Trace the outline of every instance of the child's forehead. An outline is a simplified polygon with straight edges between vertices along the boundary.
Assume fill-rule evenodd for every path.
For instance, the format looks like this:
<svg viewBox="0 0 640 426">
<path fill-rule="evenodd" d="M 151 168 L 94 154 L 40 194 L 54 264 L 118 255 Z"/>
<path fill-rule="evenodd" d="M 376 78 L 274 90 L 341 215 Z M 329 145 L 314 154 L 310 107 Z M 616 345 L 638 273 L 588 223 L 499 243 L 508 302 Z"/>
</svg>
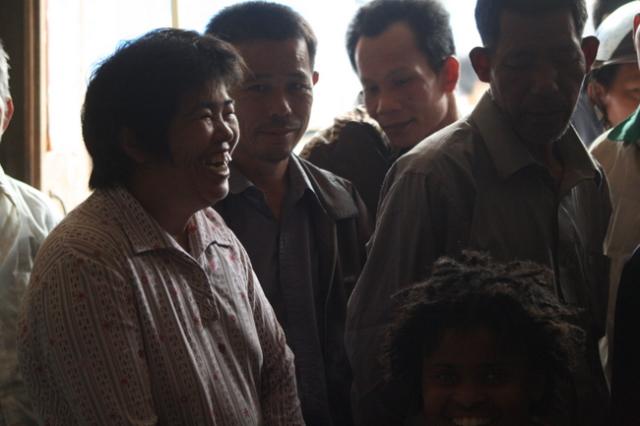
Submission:
<svg viewBox="0 0 640 426">
<path fill-rule="evenodd" d="M 459 328 L 445 328 L 441 333 L 437 342 L 430 353 L 425 356 L 425 360 L 434 363 L 445 363 L 452 364 L 457 362 L 462 363 L 486 364 L 499 363 L 510 363 L 521 360 L 526 361 L 526 352 L 517 345 L 487 326 L 479 326 Z"/>
</svg>

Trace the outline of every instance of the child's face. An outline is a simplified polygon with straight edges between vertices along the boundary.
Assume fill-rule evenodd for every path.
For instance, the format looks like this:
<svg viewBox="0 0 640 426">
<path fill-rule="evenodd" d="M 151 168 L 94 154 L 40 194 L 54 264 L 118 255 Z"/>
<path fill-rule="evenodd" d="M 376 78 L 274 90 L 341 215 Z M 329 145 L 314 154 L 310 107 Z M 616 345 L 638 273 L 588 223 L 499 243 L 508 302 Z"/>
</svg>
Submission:
<svg viewBox="0 0 640 426">
<path fill-rule="evenodd" d="M 526 425 L 530 423 L 530 406 L 536 391 L 540 386 L 533 383 L 524 355 L 519 355 L 500 349 L 493 332 L 484 327 L 468 329 L 447 329 L 433 354 L 423 359 L 422 389 L 423 393 L 423 412 L 428 426 L 454 425 L 459 426 L 471 426 Z"/>
</svg>

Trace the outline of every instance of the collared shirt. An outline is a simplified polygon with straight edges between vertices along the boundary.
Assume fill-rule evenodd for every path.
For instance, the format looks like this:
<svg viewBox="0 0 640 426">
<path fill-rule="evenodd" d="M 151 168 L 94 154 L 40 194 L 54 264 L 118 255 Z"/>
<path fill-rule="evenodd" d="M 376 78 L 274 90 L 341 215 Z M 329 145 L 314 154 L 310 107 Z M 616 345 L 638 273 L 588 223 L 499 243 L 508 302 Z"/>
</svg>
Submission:
<svg viewBox="0 0 640 426">
<path fill-rule="evenodd" d="M 22 379 L 18 371 L 16 345 L 18 311 L 28 283 L 36 253 L 46 236 L 60 219 L 44 195 L 35 189 L 6 175 L 0 166 L 0 426 L 36 424 L 36 417 L 30 407 Z"/>
<path fill-rule="evenodd" d="M 44 243 L 36 263 L 21 319 L 19 342 L 20 365 L 35 406 L 46 424 L 59 425 L 92 424 L 119 425 L 303 425 L 295 385 L 293 358 L 285 342 L 285 338 L 252 270 L 248 258 L 241 245 L 214 210 L 206 209 L 195 213 L 188 223 L 189 247 L 188 253 L 148 214 L 131 194 L 122 188 L 98 190 L 61 223 Z"/>
<path fill-rule="evenodd" d="M 609 311 L 607 331 L 610 342 L 613 338 L 613 322 L 620 276 L 626 262 L 640 243 L 640 108 L 627 119 L 600 137 L 591 148 L 591 153 L 602 165 L 606 173 L 611 191 L 613 210 L 606 240 L 604 246 L 605 252 L 612 260 L 610 279 Z"/>
<path fill-rule="evenodd" d="M 541 263 L 555 272 L 556 290 L 562 301 L 586 309 L 584 321 L 591 339 L 589 363 L 597 360 L 596 340 L 603 334 L 606 308 L 608 263 L 602 254 L 602 245 L 610 212 L 606 181 L 573 131 L 569 129 L 556 145 L 556 149 L 565 166 L 565 173 L 559 187 L 545 168 L 534 160 L 508 124 L 506 120 L 487 92 L 468 118 L 459 121 L 426 139 L 397 161 L 388 173 L 383 187 L 376 229 L 370 243 L 367 262 L 349 301 L 346 337 L 347 349 L 354 372 L 356 403 L 363 404 L 379 382 L 377 355 L 383 328 L 388 324 L 392 308 L 391 296 L 397 291 L 428 276 L 433 262 L 443 255 L 455 256 L 467 248 L 488 252 L 497 260 L 522 259 Z M 606 393 L 601 372 L 594 370 L 592 381 L 597 382 L 598 392 Z M 360 414 L 371 406 L 362 406 L 354 409 Z M 379 424 L 396 424 L 382 420 Z"/>
<path fill-rule="evenodd" d="M 229 195 L 214 206 L 246 248 L 259 280 L 283 327 L 289 344 L 295 354 L 297 379 L 303 414 L 308 425 L 331 425 L 331 420 L 325 378 L 325 368 L 319 329 L 324 319 L 324 296 L 319 285 L 319 257 L 316 239 L 311 221 L 311 205 L 319 203 L 312 186 L 296 158 L 291 156 L 287 170 L 288 187 L 284 200 L 280 220 L 275 218 L 266 202 L 265 195 L 236 168 L 232 168 Z"/>
</svg>

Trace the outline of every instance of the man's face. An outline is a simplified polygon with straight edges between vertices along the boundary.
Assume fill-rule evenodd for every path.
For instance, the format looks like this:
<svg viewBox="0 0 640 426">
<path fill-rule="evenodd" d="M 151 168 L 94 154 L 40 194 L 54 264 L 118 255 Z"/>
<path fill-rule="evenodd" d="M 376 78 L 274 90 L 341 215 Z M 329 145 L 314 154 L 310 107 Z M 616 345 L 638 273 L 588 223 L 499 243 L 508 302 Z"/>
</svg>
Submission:
<svg viewBox="0 0 640 426">
<path fill-rule="evenodd" d="M 543 145 L 558 139 L 566 130 L 576 102 L 581 84 L 587 68 L 585 57 L 581 48 L 581 40 L 576 30 L 570 9 L 562 10 L 547 13 L 527 16 L 506 10 L 501 14 L 499 40 L 490 55 L 490 81 L 493 97 L 498 105 L 506 115 L 516 133 L 530 146 Z"/>
<path fill-rule="evenodd" d="M 313 72 L 307 46 L 304 40 L 294 38 L 281 41 L 259 40 L 237 43 L 235 45 L 249 68 L 249 75 L 242 87 L 233 93 L 236 104 L 236 110 L 240 124 L 241 134 L 240 142 L 234 158 L 240 165 L 246 159 L 251 158 L 255 161 L 278 163 L 288 158 L 292 150 L 302 137 L 307 127 L 310 116 L 313 98 L 312 89 L 317 80 L 317 74 Z"/>
<path fill-rule="evenodd" d="M 170 153 L 170 160 L 150 161 L 141 166 L 155 169 L 154 175 L 163 181 L 156 184 L 164 186 L 185 208 L 199 209 L 213 204 L 226 196 L 228 192 L 229 163 L 231 154 L 238 140 L 238 124 L 234 111 L 234 107 L 225 87 L 211 82 L 205 88 L 186 95 L 181 102 L 178 112 L 171 122 L 167 136 Z"/>
<path fill-rule="evenodd" d="M 355 51 L 355 60 L 359 77 L 363 87 L 365 105 L 369 115 L 379 122 L 394 147 L 399 148 L 411 147 L 432 133 L 448 124 L 444 122 L 450 107 L 440 76 L 433 70 L 424 54 L 419 50 L 413 33 L 407 23 L 397 22 L 376 37 L 362 37 L 358 40 Z"/>
<path fill-rule="evenodd" d="M 530 407 L 538 391 L 537 385 L 532 383 L 525 358 L 502 348 L 497 342 L 495 334 L 485 327 L 479 327 L 468 330 L 448 329 L 443 333 L 441 340 L 434 353 L 423 359 L 422 383 L 423 413 L 427 424 L 435 426 L 485 426 L 509 426 L 530 424 Z"/>
<path fill-rule="evenodd" d="M 634 112 L 640 103 L 640 71 L 635 63 L 618 65 L 615 76 L 607 89 L 603 87 L 599 94 L 599 102 L 605 110 L 607 119 L 612 126 L 616 126 Z M 594 84 L 600 84 L 596 82 Z"/>
<path fill-rule="evenodd" d="M 2 137 L 10 122 L 14 111 L 13 103 L 11 97 L 4 99 L 0 99 L 0 142 Z"/>
</svg>

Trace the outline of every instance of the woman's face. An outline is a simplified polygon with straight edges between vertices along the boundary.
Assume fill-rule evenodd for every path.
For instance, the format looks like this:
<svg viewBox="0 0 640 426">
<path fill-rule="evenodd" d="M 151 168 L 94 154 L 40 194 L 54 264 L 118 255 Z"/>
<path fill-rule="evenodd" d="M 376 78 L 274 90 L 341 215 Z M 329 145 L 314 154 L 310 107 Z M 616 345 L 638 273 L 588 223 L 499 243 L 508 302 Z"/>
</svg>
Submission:
<svg viewBox="0 0 640 426">
<path fill-rule="evenodd" d="M 530 406 L 541 394 L 541 387 L 532 380 L 526 357 L 513 351 L 501 350 L 494 333 L 485 326 L 468 329 L 447 329 L 435 351 L 423 359 L 422 383 L 423 411 L 427 425 L 442 426 L 471 426 L 528 425 L 531 420 Z"/>
</svg>

